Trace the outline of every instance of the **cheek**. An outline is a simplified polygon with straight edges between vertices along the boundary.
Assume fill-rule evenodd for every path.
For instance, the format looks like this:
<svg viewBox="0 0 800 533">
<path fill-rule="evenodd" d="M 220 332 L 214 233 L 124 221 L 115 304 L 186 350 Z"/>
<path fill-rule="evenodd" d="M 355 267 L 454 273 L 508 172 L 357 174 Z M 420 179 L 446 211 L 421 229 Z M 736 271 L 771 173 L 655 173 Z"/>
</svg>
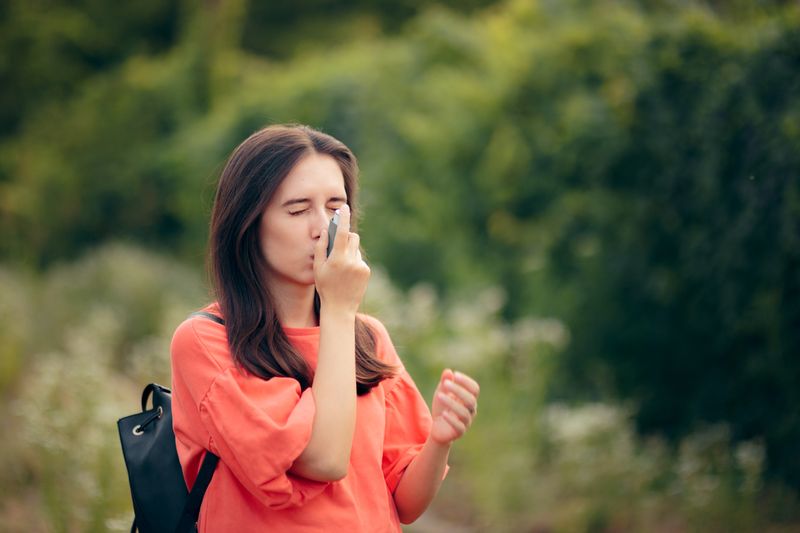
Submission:
<svg viewBox="0 0 800 533">
<path fill-rule="evenodd" d="M 268 230 L 262 230 L 260 244 L 262 252 L 267 262 L 273 265 L 291 259 L 295 253 L 299 248 L 300 239 L 299 230 L 295 225 L 288 224 L 284 225 L 274 225 Z"/>
<path fill-rule="evenodd" d="M 264 257 L 268 263 L 272 264 L 281 259 L 281 250 L 285 249 L 284 244 L 280 241 L 279 235 L 275 235 L 273 231 L 262 235 L 261 244 L 261 249 Z"/>
</svg>

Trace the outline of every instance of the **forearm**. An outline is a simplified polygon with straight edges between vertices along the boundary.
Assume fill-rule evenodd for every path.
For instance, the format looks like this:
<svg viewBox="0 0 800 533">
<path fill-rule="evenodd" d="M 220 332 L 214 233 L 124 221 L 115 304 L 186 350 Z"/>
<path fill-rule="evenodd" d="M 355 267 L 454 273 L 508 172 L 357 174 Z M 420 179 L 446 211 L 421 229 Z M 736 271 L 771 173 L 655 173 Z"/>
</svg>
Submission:
<svg viewBox="0 0 800 533">
<path fill-rule="evenodd" d="M 321 481 L 330 481 L 341 479 L 346 474 L 349 463 L 356 417 L 355 344 L 355 313 L 326 312 L 323 306 L 320 318 L 320 342 L 317 366 L 312 387 L 316 408 L 310 441 L 291 469 L 294 474 Z"/>
<path fill-rule="evenodd" d="M 394 493 L 394 499 L 400 521 L 406 524 L 413 522 L 425 511 L 437 493 L 441 485 L 446 467 L 450 448 L 450 444 L 441 444 L 429 438 L 424 445 L 421 451 L 407 467 Z"/>
</svg>

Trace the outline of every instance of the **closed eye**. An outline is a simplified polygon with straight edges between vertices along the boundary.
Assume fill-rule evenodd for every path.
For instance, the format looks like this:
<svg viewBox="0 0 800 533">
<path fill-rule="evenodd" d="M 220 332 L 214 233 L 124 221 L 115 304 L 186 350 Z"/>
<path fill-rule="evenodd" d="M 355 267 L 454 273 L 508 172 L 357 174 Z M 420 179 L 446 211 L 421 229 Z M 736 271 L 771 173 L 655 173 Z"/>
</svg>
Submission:
<svg viewBox="0 0 800 533">
<path fill-rule="evenodd" d="M 327 210 L 332 212 L 342 207 L 346 202 L 338 202 L 331 205 L 330 204 L 326 206 Z M 289 211 L 289 215 L 293 216 L 297 216 L 302 214 L 308 211 L 309 209 L 307 206 L 306 208 L 293 211 Z M 295 203 L 300 203 L 299 201 Z"/>
</svg>

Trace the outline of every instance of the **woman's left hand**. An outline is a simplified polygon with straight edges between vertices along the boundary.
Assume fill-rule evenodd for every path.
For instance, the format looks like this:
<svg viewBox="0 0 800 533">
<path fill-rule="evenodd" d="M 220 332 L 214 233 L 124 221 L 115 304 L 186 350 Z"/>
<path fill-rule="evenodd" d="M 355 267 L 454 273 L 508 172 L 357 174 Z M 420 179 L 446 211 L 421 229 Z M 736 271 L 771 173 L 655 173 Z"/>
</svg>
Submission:
<svg viewBox="0 0 800 533">
<path fill-rule="evenodd" d="M 432 411 L 433 423 L 430 438 L 439 443 L 448 445 L 463 435 L 470 426 L 477 413 L 478 397 L 481 389 L 475 380 L 463 373 L 445 369 L 436 390 L 432 404 Z"/>
</svg>

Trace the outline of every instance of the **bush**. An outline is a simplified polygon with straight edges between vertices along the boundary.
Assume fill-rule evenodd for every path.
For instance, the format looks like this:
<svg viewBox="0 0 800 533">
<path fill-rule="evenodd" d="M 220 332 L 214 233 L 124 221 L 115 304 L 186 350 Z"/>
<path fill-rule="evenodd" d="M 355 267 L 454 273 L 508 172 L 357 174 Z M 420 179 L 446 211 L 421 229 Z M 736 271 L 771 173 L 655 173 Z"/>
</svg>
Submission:
<svg viewBox="0 0 800 533">
<path fill-rule="evenodd" d="M 443 367 L 464 370 L 478 379 L 482 387 L 479 414 L 470 432 L 453 447 L 449 477 L 427 518 L 441 528 L 470 527 L 491 531 L 543 530 L 548 531 L 778 531 L 782 522 L 797 516 L 798 502 L 777 492 L 761 478 L 765 463 L 763 443 L 756 440 L 729 447 L 729 428 L 715 425 L 685 438 L 675 453 L 660 439 L 641 440 L 633 429 L 631 408 L 599 403 L 576 405 L 547 403 L 548 383 L 572 336 L 562 322 L 548 317 L 527 317 L 511 323 L 500 317 L 505 296 L 500 288 L 486 287 L 465 301 L 444 298 L 430 286 L 419 285 L 406 292 L 397 288 L 380 267 L 375 266 L 363 309 L 384 321 L 400 354 L 424 395 L 430 399 Z M 205 303 L 199 274 L 152 253 L 118 244 L 100 248 L 71 264 L 64 264 L 23 285 L 9 273 L 4 278 L 4 293 L 17 286 L 14 302 L 28 301 L 36 326 L 19 330 L 37 338 L 21 340 L 23 346 L 38 346 L 37 351 L 23 353 L 24 362 L 5 391 L 0 413 L 7 425 L 0 445 L 0 520 L 8 531 L 128 531 L 131 511 L 127 480 L 116 428 L 116 419 L 137 409 L 141 387 L 151 380 L 170 383 L 168 347 L 174 327 L 191 311 Z"/>
<path fill-rule="evenodd" d="M 0 411 L 6 423 L 6 436 L 0 446 L 0 495 L 0 519 L 10 531 L 129 531 L 132 514 L 126 473 L 116 429 L 116 419 L 136 411 L 143 385 L 151 381 L 170 384 L 169 345 L 174 328 L 191 310 L 205 303 L 198 274 L 143 250 L 114 244 L 98 249 L 75 262 L 52 268 L 42 279 L 29 279 L 7 272 L 0 279 L 9 311 L 3 310 L 3 318 L 14 318 L 18 328 L 0 331 L 3 346 L 15 349 L 13 373 L 3 373 L 5 400 Z"/>
</svg>

